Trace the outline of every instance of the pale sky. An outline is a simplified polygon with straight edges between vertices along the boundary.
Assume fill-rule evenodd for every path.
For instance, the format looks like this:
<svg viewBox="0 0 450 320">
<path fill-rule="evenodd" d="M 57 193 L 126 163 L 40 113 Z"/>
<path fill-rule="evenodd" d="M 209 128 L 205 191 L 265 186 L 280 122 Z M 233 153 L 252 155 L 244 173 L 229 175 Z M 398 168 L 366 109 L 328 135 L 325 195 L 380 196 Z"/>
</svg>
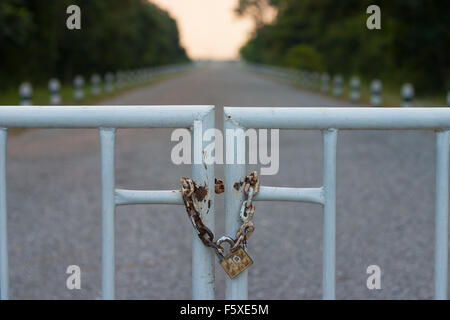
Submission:
<svg viewBox="0 0 450 320">
<path fill-rule="evenodd" d="M 230 59 L 239 57 L 239 50 L 249 37 L 253 27 L 252 21 L 248 18 L 241 18 L 236 16 L 234 12 L 238 0 L 149 0 L 169 12 L 171 16 L 177 20 L 182 44 L 187 50 L 189 56 L 194 59 L 202 58 L 223 59 Z"/>
</svg>

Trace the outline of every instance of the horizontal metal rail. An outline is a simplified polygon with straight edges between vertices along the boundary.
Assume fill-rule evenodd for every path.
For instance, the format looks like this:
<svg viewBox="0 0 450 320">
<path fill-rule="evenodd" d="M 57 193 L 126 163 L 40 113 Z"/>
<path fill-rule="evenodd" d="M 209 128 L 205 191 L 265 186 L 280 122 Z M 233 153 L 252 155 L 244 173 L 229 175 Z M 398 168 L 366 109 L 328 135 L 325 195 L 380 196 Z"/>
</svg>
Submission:
<svg viewBox="0 0 450 320">
<path fill-rule="evenodd" d="M 130 190 L 116 189 L 115 194 L 115 201 L 116 205 L 122 205 L 145 204 L 171 204 L 182 205 L 184 204 L 182 196 L 181 190 L 164 190 L 158 191 Z"/>
<path fill-rule="evenodd" d="M 30 106 L 20 108 L 16 106 L 2 106 L 0 109 L 0 127 L 9 128 L 99 128 L 135 128 L 139 127 L 143 128 L 178 127 L 190 127 L 194 121 L 203 119 L 215 107 L 211 106 Z"/>
<path fill-rule="evenodd" d="M 116 128 L 157 128 L 168 127 L 173 128 L 184 127 L 192 129 L 195 121 L 201 121 L 203 132 L 214 127 L 214 106 L 60 106 L 56 107 L 46 106 L 0 106 L 0 299 L 9 299 L 9 290 L 7 234 L 6 183 L 6 154 L 7 128 L 98 128 L 100 133 L 102 170 L 102 295 L 104 299 L 114 299 L 115 292 L 115 206 L 120 205 L 138 203 L 151 203 L 182 204 L 181 193 L 176 191 L 139 191 L 115 189 L 114 158 Z M 192 245 L 192 290 L 194 299 L 214 299 L 214 255 L 212 251 L 204 246 L 193 230 Z M 214 232 L 214 193 L 208 190 L 214 190 L 214 166 L 206 163 L 207 159 L 202 158 L 201 163 L 192 166 L 192 175 L 196 182 L 202 185 L 207 185 L 208 195 L 211 205 L 208 211 L 202 209 L 200 214 L 206 226 Z M 208 143 L 201 141 L 201 145 L 196 145 L 198 140 L 194 139 L 191 149 L 203 152 Z"/>
<path fill-rule="evenodd" d="M 302 202 L 306 202 L 320 204 L 324 204 L 324 192 L 323 188 L 295 188 L 277 187 L 273 187 L 261 186 L 259 192 L 254 199 L 257 201 L 281 201 Z"/>
<path fill-rule="evenodd" d="M 387 130 L 446 129 L 450 128 L 450 108 L 277 108 L 268 108 L 260 107 L 256 108 L 224 107 L 225 118 L 239 126 L 250 128 L 267 128 L 288 129 L 321 130 L 332 128 L 346 130 Z"/>
<path fill-rule="evenodd" d="M 427 129 L 436 131 L 436 203 L 435 234 L 435 299 L 446 299 L 448 284 L 448 212 L 450 132 L 450 109 L 446 108 L 329 108 L 260 108 L 224 107 L 224 127 L 228 129 L 265 128 L 311 130 L 321 130 L 323 139 L 323 186 L 319 188 L 290 188 L 262 187 L 255 200 L 284 201 L 302 201 L 322 204 L 324 213 L 323 234 L 323 299 L 335 299 L 336 195 L 336 155 L 338 130 L 418 130 Z M 244 199 L 243 194 L 235 191 L 231 185 L 244 179 L 246 172 L 246 164 L 227 164 L 225 168 L 226 184 L 225 190 L 226 202 L 226 234 L 233 235 L 239 226 L 239 209 Z M 234 279 L 227 279 L 226 299 L 247 299 L 247 270 Z M 245 152 L 245 143 L 235 143 L 235 137 L 226 135 L 226 151 L 235 155 L 239 152 Z"/>
<path fill-rule="evenodd" d="M 115 201 L 116 205 L 156 204 L 167 204 L 184 205 L 181 190 L 162 190 L 158 191 L 136 190 L 115 189 Z M 281 201 L 304 202 L 323 204 L 324 200 L 323 188 L 296 188 L 274 187 L 261 186 L 259 193 L 255 196 L 255 201 Z"/>
</svg>

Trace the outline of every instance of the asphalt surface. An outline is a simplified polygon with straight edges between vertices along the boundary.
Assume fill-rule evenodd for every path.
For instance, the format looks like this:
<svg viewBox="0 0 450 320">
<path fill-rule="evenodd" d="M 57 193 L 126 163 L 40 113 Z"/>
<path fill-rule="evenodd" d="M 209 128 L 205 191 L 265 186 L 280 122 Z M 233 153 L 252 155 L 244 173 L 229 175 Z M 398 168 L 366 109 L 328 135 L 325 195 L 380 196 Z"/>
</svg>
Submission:
<svg viewBox="0 0 450 320">
<path fill-rule="evenodd" d="M 338 299 L 428 299 L 433 297 L 435 136 L 430 132 L 402 132 L 348 131 L 339 133 L 337 159 L 337 223 L 336 294 Z M 97 130 L 34 130 L 8 139 L 8 206 L 10 275 L 11 299 L 101 299 L 101 208 L 99 136 Z M 189 299 L 191 295 L 191 227 L 183 206 L 119 206 L 116 215 L 116 295 L 118 299 Z M 251 254 L 255 262 L 249 273 L 249 297 L 255 299 L 321 299 L 322 233 L 322 209 L 314 204 L 257 202 L 255 219 L 256 229 L 250 241 Z M 194 70 L 161 83 L 129 92 L 103 104 L 201 104 L 216 105 L 217 127 L 222 128 L 222 106 L 301 106 L 305 107 L 342 106 L 350 104 L 305 91 L 230 65 L 214 64 L 208 67 Z M 118 130 L 116 154 L 116 183 L 119 188 L 142 189 L 178 189 L 180 176 L 191 174 L 189 166 L 176 166 L 170 162 L 171 130 Z M 322 143 L 320 131 L 280 131 L 280 169 L 277 176 L 262 176 L 262 184 L 272 186 L 321 187 L 322 171 Z M 368 290 L 366 286 L 366 268 L 374 263 L 382 269 L 381 290 Z M 66 285 L 66 267 L 73 264 L 81 266 L 81 290 L 67 290 Z M 216 207 L 217 235 L 223 234 L 224 218 L 223 197 L 218 196 Z M 216 297 L 224 298 L 224 273 L 217 263 L 216 272 Z M 223 167 L 216 166 L 216 176 L 223 177 Z"/>
</svg>

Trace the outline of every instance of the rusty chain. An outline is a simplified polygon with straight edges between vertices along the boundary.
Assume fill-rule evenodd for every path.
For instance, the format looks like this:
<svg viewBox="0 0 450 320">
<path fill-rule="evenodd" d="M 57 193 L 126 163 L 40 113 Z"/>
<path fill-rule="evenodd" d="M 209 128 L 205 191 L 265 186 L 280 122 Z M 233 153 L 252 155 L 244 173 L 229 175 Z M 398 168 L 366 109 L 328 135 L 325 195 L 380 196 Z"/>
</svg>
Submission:
<svg viewBox="0 0 450 320">
<path fill-rule="evenodd" d="M 253 202 L 254 198 L 259 191 L 260 184 L 258 175 L 256 170 L 244 178 L 244 191 L 247 198 L 242 204 L 240 211 L 240 217 L 243 223 L 237 231 L 234 239 L 226 236 L 221 237 L 216 241 L 213 233 L 202 221 L 199 211 L 195 205 L 195 199 L 200 200 L 204 198 L 206 188 L 197 186 L 192 179 L 184 177 L 181 180 L 182 185 L 181 190 L 183 199 L 188 216 L 199 238 L 205 246 L 213 248 L 219 257 L 223 257 L 225 251 L 222 245 L 225 242 L 230 245 L 230 251 L 233 251 L 242 245 L 246 249 L 247 240 L 253 232 L 255 228 L 252 220 L 255 212 L 255 207 Z M 215 178 L 215 193 L 219 194 L 224 192 L 224 181 Z"/>
</svg>

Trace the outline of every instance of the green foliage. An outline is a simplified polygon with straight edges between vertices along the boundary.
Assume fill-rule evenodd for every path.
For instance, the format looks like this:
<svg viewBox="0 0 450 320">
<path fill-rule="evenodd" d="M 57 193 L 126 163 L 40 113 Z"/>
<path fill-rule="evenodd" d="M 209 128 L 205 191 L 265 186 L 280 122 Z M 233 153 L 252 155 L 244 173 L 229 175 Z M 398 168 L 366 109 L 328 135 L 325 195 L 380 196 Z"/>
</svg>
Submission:
<svg viewBox="0 0 450 320">
<path fill-rule="evenodd" d="M 313 58 L 310 65 L 305 65 L 308 60 L 303 58 L 294 59 L 295 48 L 305 46 L 317 52 L 323 63 L 323 67 L 329 72 L 347 75 L 359 74 L 368 78 L 381 78 L 385 81 L 397 84 L 408 81 L 414 83 L 419 92 L 441 91 L 448 89 L 450 74 L 450 21 L 447 14 L 450 10 L 450 1 L 403 0 L 379 1 L 367 0 L 348 0 L 344 1 L 324 0 L 279 0 L 272 3 L 278 11 L 275 21 L 270 25 L 265 25 L 257 29 L 253 37 L 241 50 L 241 56 L 246 60 L 261 63 L 296 67 L 303 60 L 302 68 L 315 69 L 317 61 Z M 381 9 L 382 30 L 368 30 L 365 22 L 369 16 L 366 12 L 367 6 L 377 4 Z"/>
<path fill-rule="evenodd" d="M 0 85 L 3 89 L 8 86 L 15 86 L 20 82 L 25 80 L 44 85 L 49 78 L 55 76 L 69 83 L 77 73 L 87 76 L 94 72 L 103 73 L 117 70 L 153 66 L 188 61 L 185 51 L 179 44 L 178 29 L 176 23 L 167 13 L 148 1 L 138 0 L 61 0 L 53 1 L 31 0 L 0 0 L 0 57 L 2 65 L 0 77 Z M 65 21 L 69 16 L 66 12 L 67 6 L 77 4 L 81 9 L 81 30 L 67 30 Z"/>
<path fill-rule="evenodd" d="M 301 44 L 291 47 L 286 54 L 285 59 L 285 65 L 290 68 L 296 69 L 300 69 L 312 71 L 323 71 L 324 67 L 323 68 L 322 56 L 318 53 L 316 49 L 310 46 Z"/>
<path fill-rule="evenodd" d="M 265 14 L 269 7 L 277 4 L 277 0 L 239 0 L 235 12 L 240 16 L 250 16 L 258 28 L 263 26 L 265 21 Z"/>
</svg>

